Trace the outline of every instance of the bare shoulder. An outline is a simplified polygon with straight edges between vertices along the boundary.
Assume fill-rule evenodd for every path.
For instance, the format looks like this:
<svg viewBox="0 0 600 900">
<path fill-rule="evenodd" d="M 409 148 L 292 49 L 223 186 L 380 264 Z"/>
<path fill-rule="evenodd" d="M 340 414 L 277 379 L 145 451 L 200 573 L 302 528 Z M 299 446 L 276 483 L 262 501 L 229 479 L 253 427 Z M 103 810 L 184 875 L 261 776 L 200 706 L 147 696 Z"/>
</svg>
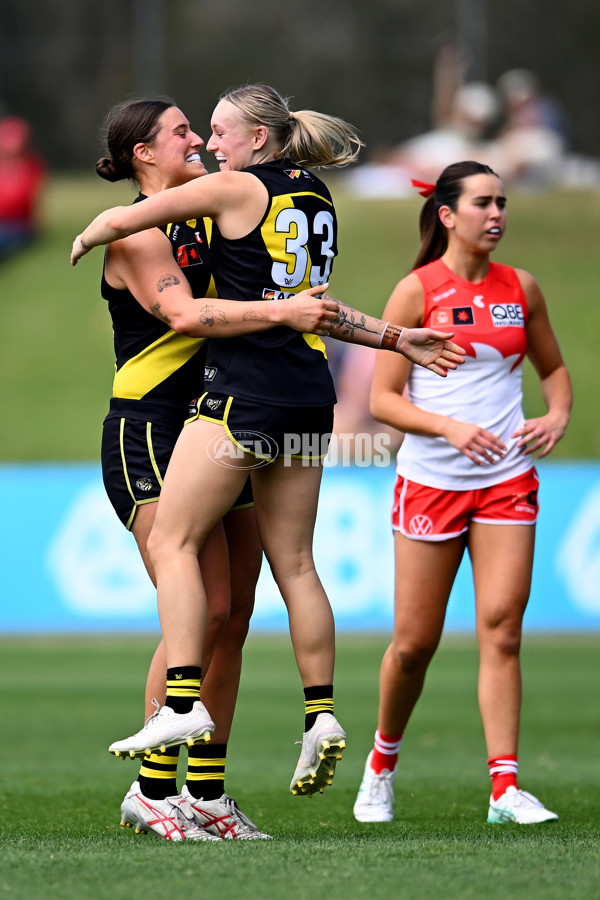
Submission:
<svg viewBox="0 0 600 900">
<path fill-rule="evenodd" d="M 385 308 L 384 318 L 397 322 L 401 321 L 403 325 L 413 327 L 421 324 L 424 312 L 424 291 L 422 283 L 415 273 L 411 272 L 396 285 Z"/>
<path fill-rule="evenodd" d="M 545 302 L 542 290 L 539 284 L 533 275 L 527 271 L 522 269 L 515 269 L 515 271 L 527 300 L 530 312 L 534 312 L 541 307 L 545 308 Z"/>
</svg>

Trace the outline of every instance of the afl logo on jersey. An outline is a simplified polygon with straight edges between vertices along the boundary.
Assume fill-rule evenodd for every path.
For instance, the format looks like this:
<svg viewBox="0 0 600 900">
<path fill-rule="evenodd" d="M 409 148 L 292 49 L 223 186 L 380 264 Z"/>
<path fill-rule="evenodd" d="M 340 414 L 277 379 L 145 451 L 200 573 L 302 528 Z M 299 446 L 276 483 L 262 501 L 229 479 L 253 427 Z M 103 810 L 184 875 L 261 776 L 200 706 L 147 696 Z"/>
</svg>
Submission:
<svg viewBox="0 0 600 900">
<path fill-rule="evenodd" d="M 416 536 L 425 536 L 430 534 L 433 530 L 433 524 L 431 519 L 425 515 L 417 515 L 412 517 L 409 523 L 409 533 Z"/>
<path fill-rule="evenodd" d="M 494 327 L 519 327 L 523 328 L 525 324 L 522 305 L 518 303 L 512 304 L 492 304 L 489 308 Z"/>
<path fill-rule="evenodd" d="M 311 177 L 309 173 L 304 170 L 300 169 L 293 169 L 291 170 L 284 170 L 285 174 L 291 179 L 297 179 L 301 177 L 307 178 Z"/>
</svg>

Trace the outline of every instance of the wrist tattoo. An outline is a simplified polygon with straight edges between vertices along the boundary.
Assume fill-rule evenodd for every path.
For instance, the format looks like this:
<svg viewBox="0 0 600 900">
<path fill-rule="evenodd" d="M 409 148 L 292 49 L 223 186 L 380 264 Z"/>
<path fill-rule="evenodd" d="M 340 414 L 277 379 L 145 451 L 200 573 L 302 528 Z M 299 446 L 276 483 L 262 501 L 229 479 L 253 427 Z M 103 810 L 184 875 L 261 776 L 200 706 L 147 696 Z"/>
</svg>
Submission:
<svg viewBox="0 0 600 900">
<path fill-rule="evenodd" d="M 386 350 L 396 350 L 402 336 L 404 329 L 392 324 L 386 323 L 380 339 L 380 348 Z"/>
<path fill-rule="evenodd" d="M 157 283 L 157 289 L 159 293 L 170 287 L 179 285 L 180 281 L 178 277 L 171 273 L 169 273 L 160 277 Z"/>
</svg>

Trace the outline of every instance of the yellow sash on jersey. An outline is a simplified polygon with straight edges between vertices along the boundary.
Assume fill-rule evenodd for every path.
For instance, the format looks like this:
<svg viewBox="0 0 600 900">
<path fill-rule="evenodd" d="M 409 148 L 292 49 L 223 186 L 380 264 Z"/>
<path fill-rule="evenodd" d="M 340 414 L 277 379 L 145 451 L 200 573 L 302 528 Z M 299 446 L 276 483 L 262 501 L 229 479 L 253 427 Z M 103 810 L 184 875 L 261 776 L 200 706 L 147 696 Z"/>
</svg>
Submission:
<svg viewBox="0 0 600 900">
<path fill-rule="evenodd" d="M 180 334 L 170 330 L 134 357 L 127 361 L 115 374 L 113 385 L 113 396 L 126 399 L 141 399 L 185 364 L 205 342 L 206 338 L 195 338 Z"/>
</svg>

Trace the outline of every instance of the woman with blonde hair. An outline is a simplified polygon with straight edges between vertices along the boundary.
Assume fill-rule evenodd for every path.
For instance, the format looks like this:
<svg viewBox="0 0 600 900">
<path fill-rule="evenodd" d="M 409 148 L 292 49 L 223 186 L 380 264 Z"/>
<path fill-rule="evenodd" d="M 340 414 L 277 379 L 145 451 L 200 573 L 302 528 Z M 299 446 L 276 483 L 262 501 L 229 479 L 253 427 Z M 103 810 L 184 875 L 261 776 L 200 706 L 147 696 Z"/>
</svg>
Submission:
<svg viewBox="0 0 600 900">
<path fill-rule="evenodd" d="M 137 754 L 209 735 L 214 724 L 199 699 L 207 598 L 196 558 L 213 526 L 236 499 L 250 472 L 262 547 L 288 610 L 291 637 L 305 695 L 305 721 L 301 755 L 290 786 L 291 793 L 311 795 L 329 785 L 345 744 L 345 732 L 334 715 L 333 680 L 335 646 L 333 612 L 314 566 L 312 543 L 322 469 L 332 425 L 335 395 L 322 340 L 281 327 L 209 343 L 204 383 L 173 453 L 148 547 L 157 578 L 159 612 L 168 665 L 166 705 L 138 734 L 112 745 L 112 750 Z M 345 165 L 357 157 L 361 142 L 353 129 L 342 120 L 308 110 L 292 112 L 284 99 L 270 87 L 258 83 L 224 93 L 213 112 L 208 150 L 215 153 L 221 172 L 157 194 L 139 205 L 102 212 L 73 243 L 73 263 L 92 247 L 165 222 L 206 215 L 213 220 L 211 251 L 217 294 L 233 300 L 287 298 L 309 287 L 327 286 L 337 247 L 337 227 L 333 203 L 326 185 L 310 171 L 310 167 Z M 343 307 L 332 335 L 397 351 L 443 375 L 461 361 L 460 349 L 447 341 L 449 335 L 429 329 L 404 330 Z"/>
</svg>

